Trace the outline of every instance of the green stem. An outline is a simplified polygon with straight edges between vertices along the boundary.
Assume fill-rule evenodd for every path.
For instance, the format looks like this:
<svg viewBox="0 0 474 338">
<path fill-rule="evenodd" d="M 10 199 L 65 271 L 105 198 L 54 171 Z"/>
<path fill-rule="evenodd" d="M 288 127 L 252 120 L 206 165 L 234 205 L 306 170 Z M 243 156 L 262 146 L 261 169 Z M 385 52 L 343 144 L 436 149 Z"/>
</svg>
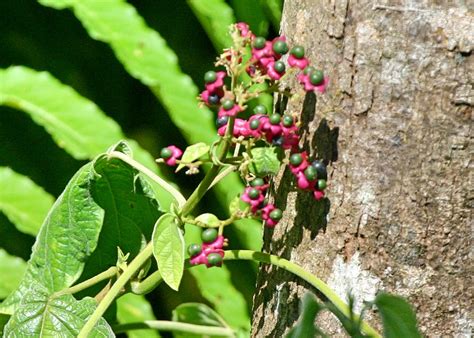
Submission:
<svg viewBox="0 0 474 338">
<path fill-rule="evenodd" d="M 126 154 L 117 151 L 113 151 L 108 153 L 109 157 L 118 158 L 144 174 L 158 184 L 165 190 L 171 194 L 177 202 L 180 207 L 185 204 L 186 200 L 180 192 L 167 182 L 161 178 L 152 171 Z"/>
<path fill-rule="evenodd" d="M 160 272 L 157 270 L 150 275 L 145 279 L 139 282 L 137 281 L 131 283 L 131 289 L 132 293 L 139 295 L 144 295 L 149 293 L 155 289 L 163 280 Z"/>
<path fill-rule="evenodd" d="M 186 323 L 169 321 L 164 321 L 156 320 L 154 321 L 146 321 L 142 322 L 121 324 L 113 326 L 113 330 L 116 334 L 132 330 L 153 329 L 163 331 L 169 331 L 186 333 L 194 335 L 213 336 L 217 336 L 236 337 L 232 329 L 224 327 L 198 325 Z"/>
<path fill-rule="evenodd" d="M 315 276 L 298 265 L 291 262 L 283 258 L 265 253 L 248 250 L 231 250 L 225 252 L 224 260 L 251 260 L 274 265 L 288 271 L 301 278 L 313 286 L 320 292 L 346 316 L 350 318 L 351 314 L 351 310 L 347 304 L 342 300 L 339 297 L 329 286 L 320 279 Z M 367 323 L 363 320 L 361 327 L 364 332 L 372 337 L 381 337 L 381 335 Z M 358 320 L 360 316 L 354 315 L 354 317 Z"/>
<path fill-rule="evenodd" d="M 109 279 L 117 275 L 118 269 L 114 266 L 89 279 L 86 280 L 78 284 L 66 289 L 64 289 L 55 293 L 50 297 L 54 298 L 59 297 L 65 294 L 73 294 L 88 288 L 93 285 L 105 280 Z"/>
<path fill-rule="evenodd" d="M 132 261 L 129 265 L 123 272 L 104 297 L 79 333 L 78 338 L 87 338 L 97 323 L 110 305 L 132 277 L 151 256 L 153 247 L 151 241 Z"/>
</svg>

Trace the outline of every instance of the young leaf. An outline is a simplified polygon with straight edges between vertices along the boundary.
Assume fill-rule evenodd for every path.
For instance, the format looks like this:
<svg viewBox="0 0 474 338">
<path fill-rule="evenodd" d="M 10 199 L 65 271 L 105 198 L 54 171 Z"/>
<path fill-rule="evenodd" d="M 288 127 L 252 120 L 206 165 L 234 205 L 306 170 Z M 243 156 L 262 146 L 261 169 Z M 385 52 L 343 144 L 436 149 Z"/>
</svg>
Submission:
<svg viewBox="0 0 474 338">
<path fill-rule="evenodd" d="M 12 316 L 4 329 L 4 337 L 51 337 L 60 335 L 62 337 L 76 337 L 88 318 L 92 313 L 96 307 L 96 303 L 94 299 L 88 297 L 78 301 L 71 295 L 65 295 L 55 298 L 50 297 L 48 288 L 44 287 L 40 284 L 33 284 L 28 291 L 24 294 L 19 307 Z M 99 322 L 95 327 L 90 337 L 114 337 L 112 330 L 105 320 L 102 317 Z"/>
<path fill-rule="evenodd" d="M 191 163 L 196 160 L 200 158 L 202 156 L 208 153 L 209 149 L 208 145 L 202 142 L 200 142 L 187 147 L 184 152 L 182 156 L 181 161 L 187 163 Z M 176 172 L 177 172 L 182 169 L 186 165 L 180 163 L 176 170 Z"/>
<path fill-rule="evenodd" d="M 119 298 L 117 301 L 117 318 L 120 324 L 136 322 L 141 322 L 149 320 L 156 320 L 150 303 L 142 296 L 136 295 L 131 293 L 127 293 Z M 160 336 L 156 330 L 132 330 L 127 332 L 128 338 L 156 338 Z"/>
<path fill-rule="evenodd" d="M 172 289 L 177 291 L 183 274 L 185 253 L 185 245 L 183 235 L 176 222 L 176 219 L 174 215 L 168 213 L 161 216 L 156 223 L 152 236 L 153 248 L 153 254 L 157 261 L 159 270 L 163 279 Z"/>
<path fill-rule="evenodd" d="M 186 303 L 180 305 L 173 310 L 172 319 L 174 321 L 198 325 L 222 327 L 229 327 L 223 319 L 212 309 L 205 304 L 197 303 Z M 174 336 L 178 338 L 190 337 L 188 338 L 202 337 L 202 335 L 192 335 L 188 334 L 184 335 L 183 334 L 175 333 Z"/>
<path fill-rule="evenodd" d="M 320 333 L 319 329 L 315 327 L 315 321 L 317 314 L 324 308 L 318 302 L 315 296 L 311 293 L 307 292 L 303 297 L 300 309 L 300 316 L 298 321 L 296 325 L 291 329 L 286 338 L 311 337 L 315 337 L 316 333 Z"/>
<path fill-rule="evenodd" d="M 7 252 L 0 248 L 0 299 L 6 298 L 11 292 L 17 288 L 26 269 L 26 264 L 21 258 L 9 255 Z"/>
<path fill-rule="evenodd" d="M 412 338 L 421 337 L 421 336 L 417 328 L 416 316 L 409 303 L 404 299 L 400 297 L 384 293 L 379 293 L 374 302 L 379 311 L 383 324 L 384 337 L 390 338 L 403 337 Z"/>
<path fill-rule="evenodd" d="M 35 236 L 38 232 L 41 224 L 54 202 L 54 198 L 27 177 L 21 175 L 6 167 L 0 167 L 0 209 L 20 231 Z"/>
<path fill-rule="evenodd" d="M 263 177 L 269 175 L 273 175 L 277 174 L 280 168 L 281 163 L 279 157 L 278 149 L 274 147 L 260 147 L 251 149 L 252 159 L 249 168 L 252 173 L 260 177 Z"/>
<path fill-rule="evenodd" d="M 195 220 L 200 222 L 204 224 L 209 227 L 216 227 L 220 224 L 220 220 L 213 214 L 209 213 L 204 213 L 195 218 Z"/>
<path fill-rule="evenodd" d="M 223 0 L 186 0 L 200 22 L 214 46 L 217 52 L 221 53 L 223 49 L 231 47 L 232 41 L 229 32 L 229 26 L 235 22 L 232 8 Z"/>
</svg>

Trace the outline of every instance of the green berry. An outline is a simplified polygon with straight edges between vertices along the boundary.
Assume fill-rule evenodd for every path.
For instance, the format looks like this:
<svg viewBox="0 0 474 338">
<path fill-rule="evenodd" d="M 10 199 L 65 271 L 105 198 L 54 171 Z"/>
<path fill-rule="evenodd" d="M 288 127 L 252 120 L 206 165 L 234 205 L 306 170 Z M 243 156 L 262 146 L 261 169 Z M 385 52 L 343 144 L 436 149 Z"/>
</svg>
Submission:
<svg viewBox="0 0 474 338">
<path fill-rule="evenodd" d="M 187 250 L 189 255 L 192 257 L 200 253 L 202 249 L 202 246 L 199 244 L 194 243 L 189 245 Z"/>
<path fill-rule="evenodd" d="M 204 243 L 210 243 L 214 242 L 217 238 L 218 234 L 218 231 L 214 228 L 208 228 L 201 233 L 201 238 Z"/>
<path fill-rule="evenodd" d="M 282 55 L 287 53 L 289 49 L 288 50 L 288 46 L 286 42 L 282 40 L 278 40 L 274 42 L 273 47 L 273 51 L 279 54 L 283 54 Z"/>
<path fill-rule="evenodd" d="M 319 190 L 323 190 L 327 187 L 327 183 L 326 180 L 322 179 L 321 179 L 317 181 L 318 188 Z"/>
<path fill-rule="evenodd" d="M 234 101 L 229 99 L 227 99 L 222 102 L 222 107 L 227 111 L 233 108 L 234 106 Z"/>
<path fill-rule="evenodd" d="M 281 219 L 282 217 L 282 212 L 281 210 L 277 208 L 278 209 L 274 209 L 272 212 L 271 211 L 269 215 L 272 220 L 277 221 Z"/>
<path fill-rule="evenodd" d="M 250 182 L 250 185 L 253 187 L 260 186 L 264 185 L 264 180 L 261 178 L 256 178 Z"/>
<path fill-rule="evenodd" d="M 267 111 L 264 105 L 259 105 L 255 106 L 254 110 L 253 110 L 255 114 L 259 114 L 263 115 L 267 113 Z"/>
<path fill-rule="evenodd" d="M 171 158 L 172 156 L 172 151 L 168 148 L 163 148 L 160 153 L 161 157 L 166 160 L 167 159 Z"/>
<path fill-rule="evenodd" d="M 303 58 L 305 53 L 304 48 L 305 47 L 300 46 L 296 46 L 292 48 L 290 52 L 292 55 L 298 59 L 302 59 Z"/>
<path fill-rule="evenodd" d="M 317 171 L 314 167 L 310 166 L 308 166 L 304 172 L 305 177 L 310 181 L 312 181 L 316 179 L 317 177 Z"/>
<path fill-rule="evenodd" d="M 266 39 L 263 37 L 256 37 L 254 41 L 253 46 L 256 49 L 262 49 L 264 48 L 266 43 Z"/>
<path fill-rule="evenodd" d="M 209 71 L 205 73 L 204 78 L 205 83 L 212 83 L 216 81 L 217 77 L 217 75 L 215 71 Z"/>
<path fill-rule="evenodd" d="M 260 123 L 259 119 L 255 119 L 253 120 L 249 123 L 250 129 L 255 130 L 259 129 Z"/>
<path fill-rule="evenodd" d="M 269 119 L 271 124 L 274 125 L 276 125 L 280 123 L 281 119 L 281 115 L 277 113 L 270 115 Z"/>
<path fill-rule="evenodd" d="M 290 155 L 290 162 L 293 166 L 297 166 L 301 164 L 303 160 L 302 155 L 298 153 L 297 153 Z"/>
<path fill-rule="evenodd" d="M 250 199 L 254 200 L 258 199 L 258 198 L 260 195 L 260 191 L 258 189 L 252 188 L 253 189 L 249 189 L 248 194 L 248 195 Z"/>
<path fill-rule="evenodd" d="M 281 74 L 285 72 L 285 67 L 286 69 L 284 62 L 280 61 L 276 61 L 273 66 L 276 72 L 279 72 L 277 73 Z"/>
<path fill-rule="evenodd" d="M 293 126 L 294 122 L 293 117 L 289 115 L 285 115 L 283 118 L 283 124 L 285 127 L 289 127 Z"/>
<path fill-rule="evenodd" d="M 304 70 L 303 72 L 306 76 L 307 75 L 313 72 L 314 70 L 315 72 L 315 68 L 311 66 L 307 66 Z"/>
<path fill-rule="evenodd" d="M 214 266 L 220 266 L 223 260 L 221 255 L 217 253 L 210 253 L 207 257 L 207 258 L 209 265 Z"/>
<path fill-rule="evenodd" d="M 309 77 L 311 84 L 316 85 L 321 84 L 324 80 L 324 75 L 322 71 L 320 70 L 316 70 L 312 72 L 311 72 L 309 76 Z"/>
</svg>

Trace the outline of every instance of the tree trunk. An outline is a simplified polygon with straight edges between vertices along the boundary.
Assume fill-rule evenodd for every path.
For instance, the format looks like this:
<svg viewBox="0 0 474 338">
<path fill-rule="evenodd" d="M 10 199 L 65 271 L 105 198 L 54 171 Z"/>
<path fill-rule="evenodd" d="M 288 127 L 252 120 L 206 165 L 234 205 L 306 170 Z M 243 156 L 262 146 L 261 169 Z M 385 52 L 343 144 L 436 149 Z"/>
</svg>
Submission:
<svg viewBox="0 0 474 338">
<path fill-rule="evenodd" d="M 379 1 L 336 1 L 286 0 L 281 29 L 290 43 L 306 46 L 306 55 L 331 78 L 327 94 L 290 100 L 286 109 L 302 113 L 302 146 L 312 156 L 329 162 L 327 200 L 315 202 L 310 193 L 297 191 L 289 169 L 283 169 L 276 181 L 273 193 L 277 206 L 285 210 L 283 219 L 273 231 L 266 230 L 264 251 L 275 253 L 301 265 L 324 280 L 345 300 L 349 291 L 356 297 L 358 310 L 363 300 L 370 300 L 381 290 L 407 297 L 416 311 L 421 333 L 428 336 L 470 336 L 473 329 L 472 303 L 473 299 L 472 230 L 473 173 L 470 169 L 471 123 L 474 100 L 474 61 L 471 53 L 474 46 L 474 15 L 459 1 Z M 308 286 L 284 271 L 261 265 L 253 311 L 253 337 L 282 337 L 297 319 L 300 298 Z M 342 330 L 328 314 L 318 321 L 331 335 L 342 335 Z M 375 315 L 369 314 L 369 320 L 380 328 Z M 298 84 L 291 80 L 287 86 L 296 88 Z"/>
</svg>

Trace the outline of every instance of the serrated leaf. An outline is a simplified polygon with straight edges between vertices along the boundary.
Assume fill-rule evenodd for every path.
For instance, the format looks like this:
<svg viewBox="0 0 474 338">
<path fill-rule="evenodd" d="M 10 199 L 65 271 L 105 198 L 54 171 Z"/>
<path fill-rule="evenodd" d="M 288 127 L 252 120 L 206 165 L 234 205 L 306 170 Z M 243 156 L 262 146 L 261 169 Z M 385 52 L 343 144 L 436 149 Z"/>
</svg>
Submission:
<svg viewBox="0 0 474 338">
<path fill-rule="evenodd" d="M 229 26 L 235 22 L 235 20 L 232 8 L 223 0 L 187 0 L 190 7 L 198 19 L 214 46 L 217 52 L 221 53 L 224 48 L 229 48 L 232 44 L 232 40 L 229 33 Z"/>
<path fill-rule="evenodd" d="M 379 293 L 374 302 L 373 302 L 379 311 L 382 320 L 384 337 L 391 338 L 401 337 L 412 338 L 422 337 L 421 336 L 417 328 L 417 322 L 415 313 L 409 303 L 404 299 L 400 297 L 384 293 Z"/>
<path fill-rule="evenodd" d="M 24 111 L 38 124 L 44 127 L 56 143 L 76 159 L 91 159 L 102 152 L 106 151 L 111 145 L 125 138 L 118 124 L 101 111 L 99 107 L 89 100 L 81 96 L 71 88 L 65 85 L 46 72 L 39 72 L 26 67 L 16 66 L 0 70 L 0 105 L 4 105 Z M 129 140 L 129 143 L 133 149 L 136 158 L 148 167 L 158 172 L 157 167 L 153 159 L 147 152 L 140 148 L 135 141 Z M 169 194 L 161 188 L 155 188 L 156 192 L 162 205 L 167 208 L 172 200 Z"/>
<path fill-rule="evenodd" d="M 186 303 L 180 305 L 173 310 L 172 315 L 172 320 L 175 321 L 192 324 L 199 325 L 222 327 L 229 327 L 221 317 L 212 309 L 205 304 L 197 303 Z M 182 337 L 191 338 L 204 337 L 201 335 L 182 334 L 177 332 L 173 334 L 175 338 Z"/>
<path fill-rule="evenodd" d="M 20 305 L 10 319 L 4 329 L 4 337 L 57 337 L 59 333 L 61 337 L 77 337 L 80 330 L 93 312 L 96 306 L 95 300 L 91 298 L 85 298 L 78 301 L 71 295 L 66 295 L 56 298 L 50 298 L 49 289 L 38 284 L 34 284 L 30 288 L 23 296 Z M 101 318 L 91 333 L 90 337 L 114 337 L 112 330 L 105 320 Z"/>
<path fill-rule="evenodd" d="M 208 213 L 204 213 L 195 218 L 195 220 L 200 222 L 204 224 L 209 227 L 215 227 L 219 226 L 220 222 L 220 220 L 214 214 Z"/>
<path fill-rule="evenodd" d="M 315 296 L 307 291 L 303 297 L 300 308 L 300 316 L 298 321 L 294 327 L 290 330 L 286 338 L 313 337 L 320 332 L 315 326 L 315 320 L 317 315 L 323 308 L 323 306 L 319 304 Z"/>
<path fill-rule="evenodd" d="M 0 211 L 3 212 L 16 227 L 19 231 L 35 236 L 38 232 L 40 226 L 52 205 L 54 201 L 53 197 L 32 181 L 28 177 L 21 175 L 6 167 L 0 167 Z"/>
<path fill-rule="evenodd" d="M 200 142 L 187 147 L 183 153 L 181 160 L 183 162 L 187 163 L 191 163 L 198 159 L 204 155 L 207 154 L 210 148 L 206 143 Z M 177 172 L 186 166 L 183 164 L 179 164 L 176 170 L 176 172 Z"/>
<path fill-rule="evenodd" d="M 154 256 L 157 261 L 159 270 L 163 279 L 172 289 L 177 291 L 183 275 L 185 254 L 185 245 L 183 235 L 176 222 L 177 221 L 174 215 L 168 213 L 161 216 L 156 223 L 152 236 L 153 248 L 153 252 Z"/>
<path fill-rule="evenodd" d="M 281 161 L 279 159 L 279 150 L 275 147 L 259 147 L 251 149 L 252 158 L 251 162 L 249 166 L 249 170 L 254 174 L 259 177 L 264 177 L 268 175 L 273 175 L 277 174 L 279 170 L 281 165 Z"/>
<path fill-rule="evenodd" d="M 21 258 L 9 255 L 4 249 L 0 249 L 0 299 L 4 299 L 13 291 L 17 288 L 25 272 L 26 268 L 26 262 Z"/>
<path fill-rule="evenodd" d="M 143 322 L 147 320 L 156 320 L 151 305 L 143 296 L 127 293 L 119 298 L 117 301 L 117 318 L 120 324 L 123 324 L 135 322 Z M 132 330 L 127 332 L 128 338 L 153 338 L 160 337 L 159 333 L 155 330 Z"/>
</svg>

